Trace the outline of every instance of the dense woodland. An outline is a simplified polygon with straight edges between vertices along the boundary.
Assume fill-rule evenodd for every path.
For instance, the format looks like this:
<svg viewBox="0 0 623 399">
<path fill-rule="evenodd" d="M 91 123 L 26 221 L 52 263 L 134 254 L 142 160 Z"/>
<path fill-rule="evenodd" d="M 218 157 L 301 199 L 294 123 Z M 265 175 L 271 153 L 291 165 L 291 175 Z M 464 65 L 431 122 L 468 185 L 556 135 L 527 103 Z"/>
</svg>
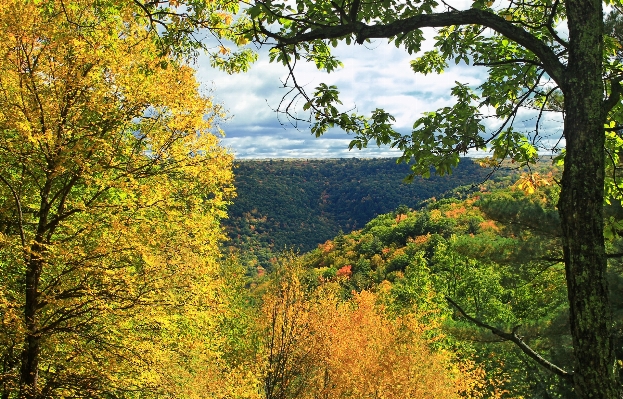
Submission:
<svg viewBox="0 0 623 399">
<path fill-rule="evenodd" d="M 532 363 L 513 343 L 501 341 L 486 328 L 478 327 L 465 317 L 464 313 L 498 329 L 517 332 L 523 340 L 545 357 L 563 368 L 571 368 L 572 360 L 561 249 L 559 217 L 554 207 L 559 190 L 551 180 L 541 180 L 546 186 L 529 193 L 515 186 L 503 189 L 484 190 L 461 200 L 451 198 L 429 202 L 427 206 L 417 211 L 401 208 L 373 219 L 362 229 L 330 240 L 304 256 L 304 264 L 309 266 L 309 281 L 338 281 L 346 298 L 362 290 L 385 290 L 393 308 L 399 312 L 412 306 L 432 313 L 440 321 L 446 345 L 456 345 L 471 354 L 490 373 L 502 378 L 498 388 L 506 390 L 512 397 L 573 398 L 571 388 L 547 371 Z M 618 343 L 622 338 L 622 304 L 619 294 L 623 281 L 620 261 L 612 261 L 609 269 L 608 280 L 613 293 L 612 300 Z M 612 239 L 608 244 L 617 247 L 619 239 Z M 611 214 L 618 214 L 620 209 L 610 209 Z"/>
<path fill-rule="evenodd" d="M 482 182 L 508 182 L 519 177 L 519 167 L 510 164 L 494 173 L 492 169 L 480 167 L 479 163 L 466 158 L 448 175 L 415 178 L 412 182 L 404 182 L 410 171 L 408 164 L 397 163 L 395 159 L 379 159 L 290 160 L 239 161 L 234 164 L 236 199 L 228 208 L 228 218 L 223 223 L 228 233 L 230 245 L 243 251 L 248 256 L 256 256 L 261 265 L 266 266 L 269 259 L 276 253 L 289 249 L 305 252 L 315 248 L 321 243 L 337 235 L 340 231 L 347 232 L 361 228 L 375 216 L 392 211 L 401 205 L 417 208 L 429 198 L 460 195 L 454 189 L 463 185 L 462 194 L 476 190 Z M 542 169 L 552 165 L 545 160 L 533 168 Z"/>
<path fill-rule="evenodd" d="M 524 174 L 513 181 L 488 182 L 471 191 L 463 186 L 449 192 L 442 198 L 429 198 L 415 210 L 403 205 L 392 211 L 375 217 L 362 228 L 347 234 L 341 233 L 312 250 L 299 256 L 287 252 L 272 258 L 269 267 L 257 266 L 256 271 L 246 278 L 250 294 L 264 292 L 273 284 L 280 284 L 281 300 L 290 300 L 289 287 L 282 287 L 293 281 L 309 299 L 293 299 L 293 311 L 305 314 L 322 300 L 328 291 L 342 302 L 357 303 L 355 309 L 360 309 L 362 296 L 373 295 L 390 318 L 411 314 L 426 326 L 427 334 L 435 350 L 452 352 L 457 360 L 473 362 L 470 373 L 483 376 L 476 385 L 483 397 L 528 398 L 575 398 L 571 385 L 534 362 L 512 342 L 501 339 L 491 329 L 517 333 L 531 348 L 560 367 L 571 368 L 573 362 L 560 239 L 560 219 L 554 205 L 559 194 L 555 169 L 549 168 L 550 174 Z M 608 272 L 617 343 L 623 339 L 623 303 L 617 294 L 623 286 L 623 266 L 618 259 L 612 259 Z M 622 244 L 615 225 L 610 225 L 609 249 L 616 253 Z M 622 211 L 617 205 L 607 208 L 608 221 L 619 220 Z M 344 333 L 353 346 L 362 345 L 354 334 L 360 333 L 362 326 Z M 305 343 L 307 334 L 316 334 L 313 330 L 297 333 Z M 361 350 L 353 350 L 349 356 L 357 356 Z M 289 371 L 306 375 L 311 371 Z M 289 276 L 287 282 L 282 281 L 284 274 Z M 623 352 L 617 352 L 617 358 L 623 357 Z M 323 322 L 332 325 L 329 317 Z"/>
<path fill-rule="evenodd" d="M 623 215 L 620 173 L 623 20 L 616 1 L 605 16 L 602 1 L 474 2 L 464 11 L 434 2 L 296 0 L 295 7 L 275 1 L 183 0 L 175 1 L 3 0 L 0 9 L 0 399 L 94 398 L 119 399 L 172 398 L 273 399 L 620 398 L 623 358 Z M 246 71 L 257 56 L 247 45 L 272 40 L 271 59 L 292 67 L 292 60 L 306 59 L 329 72 L 341 65 L 330 53 L 329 45 L 363 43 L 371 37 L 386 37 L 410 53 L 420 51 L 425 26 L 438 28 L 437 49 L 412 61 L 417 73 L 441 72 L 449 60 L 488 66 L 489 76 L 477 91 L 459 83 L 452 91 L 456 104 L 424 115 L 406 136 L 392 130 L 393 116 L 377 108 L 370 117 L 339 111 L 338 88 L 321 84 L 311 96 L 298 86 L 289 93 L 303 97 L 312 132 L 318 136 L 336 125 L 353 134 L 352 148 L 387 143 L 404 152 L 400 160 L 271 160 L 238 162 L 219 142 L 225 110 L 201 90 L 192 65 L 201 51 L 209 53 L 213 65 L 231 73 Z M 546 112 L 562 113 L 566 148 L 544 162 L 538 162 L 539 122 Z M 520 107 L 538 110 L 535 130 L 521 134 L 512 127 Z M 492 107 L 501 127 L 487 133 L 482 107 Z M 461 157 L 471 148 L 490 150 L 491 157 L 474 162 Z M 198 34 L 212 34 L 220 44 L 211 48 Z M 567 24 L 569 38 L 559 36 L 558 24 Z"/>
<path fill-rule="evenodd" d="M 341 233 L 304 254 L 291 266 L 294 255 L 273 256 L 268 266 L 258 265 L 248 281 L 252 292 L 291 268 L 298 270 L 298 278 L 309 295 L 329 288 L 345 301 L 358 300 L 360 293 L 379 295 L 388 314 L 401 315 L 416 309 L 427 326 L 435 326 L 436 348 L 450 350 L 459 358 L 473 360 L 486 377 L 487 395 L 499 394 L 504 397 L 549 398 L 575 398 L 570 384 L 535 363 L 513 343 L 500 339 L 490 329 L 516 333 L 534 350 L 560 367 L 571 368 L 573 362 L 560 239 L 560 219 L 555 207 L 559 192 L 556 169 L 542 167 L 543 175 L 537 172 L 499 181 L 490 180 L 476 187 L 459 187 L 439 197 L 420 202 L 415 210 L 404 205 L 372 219 L 361 228 L 347 234 Z M 615 318 L 616 342 L 623 340 L 623 302 L 618 294 L 623 286 L 623 270 L 619 259 L 611 259 L 608 278 L 612 294 L 611 301 Z M 619 252 L 621 243 L 617 233 L 621 209 L 617 205 L 606 208 L 610 252 Z M 478 327 L 469 316 L 485 324 Z M 617 358 L 623 357 L 623 352 L 617 352 Z"/>
</svg>

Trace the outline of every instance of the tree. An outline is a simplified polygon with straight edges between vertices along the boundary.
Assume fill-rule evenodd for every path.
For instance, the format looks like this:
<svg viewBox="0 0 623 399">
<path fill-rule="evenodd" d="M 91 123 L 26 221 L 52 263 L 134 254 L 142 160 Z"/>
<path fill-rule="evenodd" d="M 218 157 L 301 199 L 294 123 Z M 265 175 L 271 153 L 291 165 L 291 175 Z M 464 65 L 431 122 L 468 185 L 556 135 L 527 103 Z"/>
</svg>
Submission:
<svg viewBox="0 0 623 399">
<path fill-rule="evenodd" d="M 554 185 L 537 187 L 532 194 L 523 193 L 518 184 L 510 188 L 475 193 L 463 201 L 453 198 L 430 202 L 428 206 L 410 213 L 397 224 L 393 213 L 382 215 L 369 222 L 364 229 L 345 235 L 346 245 L 341 249 L 327 246 L 304 257 L 304 264 L 316 278 L 324 275 L 325 266 L 353 265 L 353 276 L 333 279 L 340 283 L 342 297 L 352 296 L 353 289 L 381 291 L 391 314 L 400 316 L 416 307 L 419 321 L 428 325 L 427 315 L 433 323 L 442 318 L 442 331 L 448 333 L 448 340 L 443 342 L 463 356 L 471 356 L 491 375 L 497 375 L 502 382 L 498 387 L 505 389 L 507 397 L 528 397 L 575 398 L 571 384 L 562 384 L 558 376 L 534 363 L 511 341 L 503 342 L 489 330 L 469 322 L 445 297 L 450 297 L 468 315 L 497 328 L 501 332 L 515 330 L 522 340 L 543 357 L 564 369 L 572 369 L 571 338 L 569 328 L 561 242 L 559 218 L 555 209 L 559 188 Z M 380 255 L 365 250 L 365 244 L 371 236 L 382 238 Z M 609 264 L 609 287 L 620 279 Z M 375 256 L 382 262 L 372 272 Z M 620 307 L 613 304 L 613 311 L 619 312 Z M 497 184 L 491 181 L 487 185 L 492 188 Z M 326 320 L 336 320 L 334 315 Z"/>
<path fill-rule="evenodd" d="M 468 362 L 458 360 L 451 352 L 434 347 L 440 337 L 436 328 L 440 318 L 430 314 L 426 323 L 421 322 L 416 308 L 397 318 L 391 318 L 380 296 L 366 291 L 354 294 L 351 300 L 341 300 L 337 292 L 339 288 L 335 282 L 325 283 L 313 289 L 306 289 L 300 278 L 301 270 L 296 260 L 286 259 L 278 265 L 263 300 L 257 324 L 264 329 L 265 352 L 264 383 L 264 397 L 268 399 L 355 398 L 381 397 L 386 398 L 460 398 L 482 398 L 489 388 L 493 391 L 488 397 L 499 397 L 499 393 L 485 377 L 481 369 Z"/>
<path fill-rule="evenodd" d="M 144 29 L 144 34 L 154 41 L 159 54 L 171 57 L 179 61 L 196 59 L 200 52 L 207 53 L 210 57 L 212 66 L 217 67 L 231 73 L 246 71 L 257 58 L 257 54 L 250 49 L 241 47 L 249 41 L 244 36 L 237 34 L 241 20 L 236 20 L 232 17 L 240 11 L 240 2 L 228 0 L 114 0 L 108 3 L 108 7 L 99 7 L 98 12 L 104 11 L 115 15 L 123 20 L 141 24 Z M 230 42 L 238 47 L 238 51 L 232 51 L 228 45 Z M 214 40 L 205 40 L 207 36 L 215 39 L 217 44 L 213 46 Z"/>
<path fill-rule="evenodd" d="M 604 244 L 603 204 L 605 182 L 610 194 L 616 191 L 616 172 L 619 156 L 621 109 L 621 87 L 620 15 L 616 12 L 609 19 L 609 31 L 604 30 L 603 0 L 510 1 L 499 5 L 481 0 L 473 1 L 469 9 L 459 10 L 446 1 L 425 0 L 418 2 L 387 1 L 379 2 L 298 0 L 295 4 L 270 0 L 260 0 L 247 10 L 251 20 L 248 36 L 263 42 L 272 41 L 271 58 L 289 66 L 292 80 L 305 100 L 304 109 L 311 109 L 312 132 L 319 136 L 334 125 L 356 134 L 349 147 L 363 148 L 371 142 L 391 145 L 403 151 L 402 161 L 414 161 L 413 173 L 428 174 L 432 165 L 439 174 L 448 173 L 458 161 L 458 155 L 472 149 L 491 148 L 494 163 L 508 157 L 525 165 L 536 159 L 542 116 L 548 112 L 559 112 L 563 120 L 564 168 L 558 205 L 563 233 L 563 248 L 575 361 L 574 371 L 558 374 L 571 381 L 581 398 L 613 398 L 617 396 L 608 294 L 605 276 L 607 255 Z M 449 60 L 486 66 L 489 72 L 488 78 L 476 91 L 458 82 L 452 91 L 456 104 L 426 114 L 415 122 L 412 133 L 403 135 L 391 129 L 392 115 L 378 108 L 368 117 L 339 111 L 338 88 L 322 84 L 309 96 L 296 83 L 293 66 L 300 59 L 314 61 L 319 68 L 330 72 L 341 64 L 329 51 L 340 42 L 362 44 L 369 39 L 384 38 L 411 53 L 420 52 L 424 27 L 439 28 L 435 50 L 423 54 L 412 62 L 413 70 L 421 73 L 442 72 Z M 536 125 L 528 137 L 512 126 L 523 106 L 535 110 Z M 497 126 L 487 131 L 485 120 L 498 119 Z M 605 1 L 613 7 L 621 7 L 620 2 Z M 612 174 L 606 179 L 606 164 Z M 495 110 L 486 115 L 486 106 Z M 293 101 L 285 111 L 293 110 Z"/>
<path fill-rule="evenodd" d="M 164 54 L 127 7 L 104 7 L 87 0 L 39 1 L 6 0 L 0 4 L 0 136 L 0 359 L 0 395 L 4 398 L 81 397 L 128 397 L 142 391 L 145 395 L 176 391 L 175 384 L 184 381 L 180 368 L 191 367 L 184 342 L 207 351 L 209 340 L 197 334 L 211 325 L 218 244 L 223 237 L 218 222 L 232 193 L 231 155 L 218 145 L 218 139 L 212 132 L 222 109 L 200 93 L 191 67 Z"/>
<path fill-rule="evenodd" d="M 489 387 L 482 370 L 467 362 L 458 361 L 449 351 L 438 348 L 434 350 L 430 348 L 439 337 L 435 333 L 437 318 L 431 314 L 427 323 L 418 320 L 422 316 L 412 310 L 394 319 L 389 316 L 379 297 L 371 292 L 363 291 L 355 294 L 351 301 L 341 302 L 334 295 L 327 292 L 315 312 L 319 314 L 312 321 L 316 334 L 323 345 L 322 361 L 325 366 L 314 387 L 317 393 L 314 397 L 329 398 L 357 397 L 412 398 L 442 397 L 447 398 L 466 397 L 470 398 L 497 397 L 495 387 Z M 491 394 L 485 395 L 487 388 L 493 388 Z"/>
</svg>

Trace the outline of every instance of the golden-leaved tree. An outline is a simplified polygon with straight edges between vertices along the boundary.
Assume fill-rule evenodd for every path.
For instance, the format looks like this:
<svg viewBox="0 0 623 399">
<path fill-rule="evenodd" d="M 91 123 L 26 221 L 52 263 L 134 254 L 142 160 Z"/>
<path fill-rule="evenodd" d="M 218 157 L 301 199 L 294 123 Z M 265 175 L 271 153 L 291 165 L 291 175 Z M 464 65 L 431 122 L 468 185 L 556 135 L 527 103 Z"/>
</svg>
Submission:
<svg viewBox="0 0 623 399">
<path fill-rule="evenodd" d="M 93 2 L 89 0 L 5 0 L 0 3 L 0 269 L 0 398 L 90 397 L 148 397 L 152 394 L 184 397 L 189 382 L 196 381 L 194 368 L 210 363 L 218 343 L 204 333 L 214 326 L 217 245 L 222 236 L 218 222 L 232 193 L 231 158 L 211 132 L 222 111 L 200 92 L 192 68 L 163 54 L 143 24 L 135 21 L 131 7 L 123 8 L 124 2 Z M 200 396 L 211 389 L 206 382 L 193 393 Z"/>
<path fill-rule="evenodd" d="M 484 372 L 468 361 L 458 359 L 447 350 L 433 349 L 437 334 L 434 326 L 424 324 L 416 311 L 394 318 L 386 311 L 381 295 L 365 291 L 354 294 L 351 300 L 340 300 L 335 283 L 326 283 L 311 292 L 306 291 L 300 281 L 295 260 L 293 265 L 287 265 L 278 268 L 264 298 L 259 324 L 264 326 L 264 397 L 268 399 L 399 398 L 498 398 L 502 394 L 484 377 Z M 430 316 L 429 323 L 437 318 Z"/>
</svg>

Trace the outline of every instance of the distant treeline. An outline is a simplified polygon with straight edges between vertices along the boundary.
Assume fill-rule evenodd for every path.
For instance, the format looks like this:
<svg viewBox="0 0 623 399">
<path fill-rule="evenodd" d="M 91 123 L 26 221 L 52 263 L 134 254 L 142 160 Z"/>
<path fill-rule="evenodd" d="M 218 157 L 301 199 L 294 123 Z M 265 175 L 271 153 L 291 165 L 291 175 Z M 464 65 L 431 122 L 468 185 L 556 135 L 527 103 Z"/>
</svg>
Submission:
<svg viewBox="0 0 623 399">
<path fill-rule="evenodd" d="M 352 159 L 313 160 L 280 160 L 238 161 L 235 166 L 235 183 L 238 195 L 229 209 L 229 219 L 225 223 L 231 245 L 256 253 L 269 249 L 276 252 L 290 247 L 304 252 L 315 248 L 341 231 L 348 232 L 361 228 L 375 216 L 389 212 L 401 205 L 415 208 L 423 201 L 443 194 L 460 186 L 478 185 L 487 179 L 492 170 L 482 167 L 470 159 L 463 159 L 451 175 L 432 177 L 428 179 L 418 177 L 411 183 L 403 183 L 404 178 L 409 174 L 409 165 L 396 163 L 396 159 Z M 509 178 L 510 168 L 496 172 L 495 179 Z"/>
</svg>

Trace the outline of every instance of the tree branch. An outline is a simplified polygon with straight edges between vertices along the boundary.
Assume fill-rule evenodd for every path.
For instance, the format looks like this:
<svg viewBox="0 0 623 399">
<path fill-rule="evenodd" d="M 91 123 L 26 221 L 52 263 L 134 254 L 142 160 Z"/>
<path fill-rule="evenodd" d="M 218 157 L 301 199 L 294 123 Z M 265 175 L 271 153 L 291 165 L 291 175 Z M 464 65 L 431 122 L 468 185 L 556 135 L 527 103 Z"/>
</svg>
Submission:
<svg viewBox="0 0 623 399">
<path fill-rule="evenodd" d="M 493 62 L 474 62 L 473 65 L 476 66 L 488 66 L 486 67 L 493 66 L 504 65 L 518 63 L 522 63 L 529 64 L 537 66 L 542 67 L 542 64 L 534 60 L 528 59 L 510 59 L 506 60 L 502 60 Z"/>
<path fill-rule="evenodd" d="M 611 91 L 610 95 L 604 102 L 604 108 L 606 113 L 612 110 L 616 104 L 618 104 L 619 100 L 620 100 L 623 93 L 623 89 L 621 85 L 622 77 L 615 78 L 611 82 Z"/>
<path fill-rule="evenodd" d="M 470 316 L 455 302 L 450 298 L 446 296 L 446 300 L 461 313 L 461 315 L 473 323 L 482 328 L 488 329 L 489 331 L 503 339 L 514 343 L 526 354 L 534 360 L 540 365 L 550 371 L 559 376 L 566 382 L 572 384 L 573 382 L 573 374 L 566 371 L 545 359 L 531 348 L 518 336 L 516 332 L 520 326 L 514 327 L 511 333 L 500 330 Z"/>
<path fill-rule="evenodd" d="M 333 1 L 331 1 L 331 3 L 336 11 L 340 14 L 340 18 L 341 22 L 344 21 L 349 21 L 349 17 L 346 13 L 344 7 L 340 7 L 338 4 Z"/>
<path fill-rule="evenodd" d="M 368 25 L 362 22 L 355 22 L 333 26 L 318 28 L 289 37 L 276 34 L 261 26 L 259 28 L 265 35 L 278 41 L 278 47 L 297 44 L 316 40 L 335 39 L 355 34 L 358 42 L 362 43 L 365 39 L 378 38 L 389 38 L 405 32 L 409 32 L 426 27 L 438 27 L 475 24 L 490 28 L 521 45 L 536 55 L 541 61 L 545 70 L 559 85 L 563 86 L 566 67 L 559 59 L 549 46 L 525 30 L 499 16 L 488 11 L 476 9 L 471 9 L 463 11 L 455 11 L 439 13 L 418 15 L 384 25 L 382 24 Z"/>
<path fill-rule="evenodd" d="M 536 140 L 539 135 L 539 127 L 543 114 L 548 103 L 549 98 L 558 88 L 559 90 L 559 86 L 555 86 L 545 95 L 545 99 L 539 110 L 539 112 L 535 126 L 535 136 L 534 140 L 536 141 Z"/>
<path fill-rule="evenodd" d="M 557 9 L 559 5 L 560 1 L 556 0 L 552 6 L 552 10 L 548 17 L 547 24 L 546 22 L 545 26 L 556 41 L 564 47 L 567 48 L 569 43 L 560 37 L 557 33 L 553 27 L 555 15 L 557 14 Z"/>
<path fill-rule="evenodd" d="M 26 241 L 24 229 L 23 214 L 20 197 L 14 188 L 7 179 L 4 178 L 4 176 L 0 175 L 0 180 L 8 187 L 12 194 L 13 198 L 15 201 L 18 214 L 18 225 L 21 243 L 23 248 L 25 249 Z"/>
</svg>

